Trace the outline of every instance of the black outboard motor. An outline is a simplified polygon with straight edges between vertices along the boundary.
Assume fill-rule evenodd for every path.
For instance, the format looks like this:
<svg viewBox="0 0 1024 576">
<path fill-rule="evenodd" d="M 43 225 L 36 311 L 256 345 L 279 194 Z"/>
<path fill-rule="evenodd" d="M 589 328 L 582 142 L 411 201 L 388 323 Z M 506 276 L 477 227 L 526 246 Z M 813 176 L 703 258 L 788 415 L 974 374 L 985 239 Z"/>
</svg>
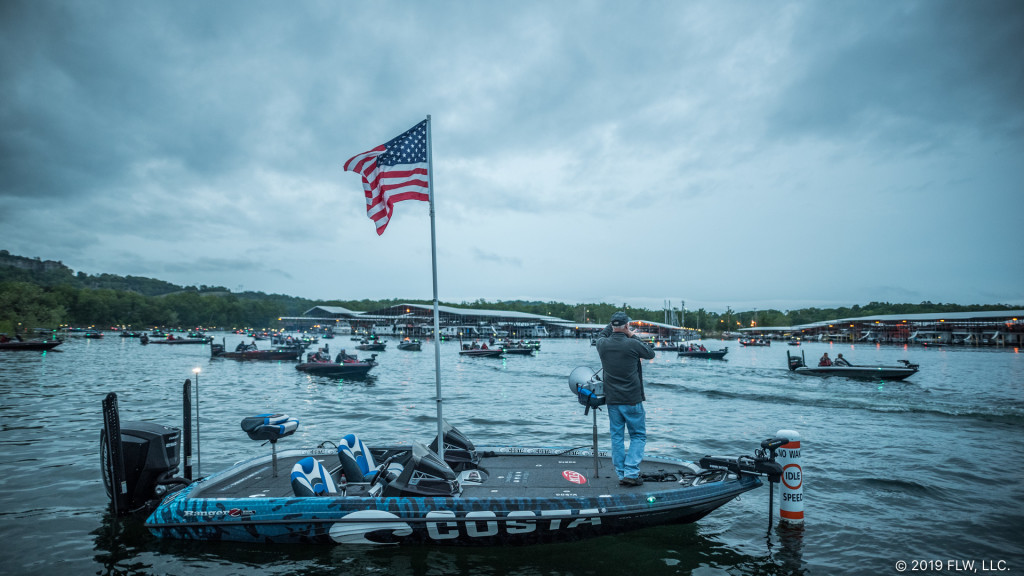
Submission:
<svg viewBox="0 0 1024 576">
<path fill-rule="evenodd" d="M 790 355 L 788 351 L 787 352 L 788 364 L 789 370 L 793 371 L 797 368 L 806 366 L 805 362 L 802 356 Z"/>
<path fill-rule="evenodd" d="M 410 496 L 444 497 L 455 495 L 460 489 L 454 472 L 451 467 L 441 460 L 439 456 L 421 443 L 413 443 L 410 452 L 403 464 L 404 468 L 399 476 L 385 485 L 382 492 L 383 497 Z M 390 475 L 381 470 L 378 475 Z"/>
<path fill-rule="evenodd" d="M 442 420 L 442 428 L 444 447 L 444 461 L 456 473 L 469 469 L 479 469 L 479 456 L 474 445 L 460 430 L 449 424 L 446 420 Z M 429 447 L 435 453 L 439 453 L 438 446 L 438 438 L 436 437 Z"/>
<path fill-rule="evenodd" d="M 101 460 L 103 479 L 107 494 L 111 499 L 115 514 L 122 515 L 145 508 L 159 501 L 168 491 L 168 486 L 176 485 L 183 486 L 188 482 L 174 476 L 178 471 L 180 456 L 181 433 L 179 429 L 146 422 L 124 422 L 122 427 L 117 414 L 116 395 L 110 393 L 104 401 L 105 428 L 101 431 Z"/>
</svg>

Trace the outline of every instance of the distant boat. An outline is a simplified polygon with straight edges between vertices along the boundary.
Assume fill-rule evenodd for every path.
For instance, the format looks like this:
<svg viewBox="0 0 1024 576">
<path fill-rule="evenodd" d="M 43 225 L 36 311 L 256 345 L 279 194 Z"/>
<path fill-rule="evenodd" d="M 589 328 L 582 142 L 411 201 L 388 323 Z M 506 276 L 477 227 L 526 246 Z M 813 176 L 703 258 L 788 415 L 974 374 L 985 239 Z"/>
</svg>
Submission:
<svg viewBox="0 0 1024 576">
<path fill-rule="evenodd" d="M 17 351 L 22 350 L 33 350 L 37 351 L 42 350 L 50 350 L 63 343 L 63 340 L 29 340 L 9 339 L 5 334 L 0 340 L 0 350 L 13 350 Z"/>
<path fill-rule="evenodd" d="M 343 349 L 332 362 L 328 354 L 322 353 L 311 353 L 307 355 L 307 361 L 297 365 L 295 369 L 319 376 L 360 378 L 366 376 L 372 368 L 378 365 L 376 361 L 376 354 L 371 355 L 370 359 L 361 361 L 357 357 L 346 354 Z"/>
<path fill-rule="evenodd" d="M 798 374 L 821 376 L 840 376 L 855 379 L 878 381 L 883 380 L 895 381 L 904 379 L 918 372 L 919 365 L 913 364 L 906 360 L 900 360 L 904 366 L 864 365 L 836 366 L 806 366 L 804 355 L 798 356 L 791 355 L 787 349 L 787 357 L 789 369 Z"/>
<path fill-rule="evenodd" d="M 771 340 L 755 339 L 739 339 L 739 343 L 743 346 L 747 347 L 760 346 L 771 346 Z"/>
<path fill-rule="evenodd" d="M 728 347 L 725 347 L 716 351 L 693 349 L 680 349 L 677 356 L 684 357 L 688 357 L 723 360 L 728 351 Z"/>
<path fill-rule="evenodd" d="M 224 344 L 211 343 L 211 358 L 228 358 L 240 360 L 300 360 L 302 351 L 299 347 L 264 350 L 260 350 L 251 345 L 241 349 L 237 349 L 232 352 L 226 351 Z"/>
<path fill-rule="evenodd" d="M 416 351 L 421 351 L 422 342 L 417 339 L 412 340 L 406 339 L 398 343 L 397 347 L 399 350 Z"/>
<path fill-rule="evenodd" d="M 467 344 L 463 344 L 459 354 L 464 356 L 477 357 L 502 357 L 504 353 L 501 348 L 483 348 L 474 343 L 473 345 Z"/>
<path fill-rule="evenodd" d="M 680 351 L 684 349 L 686 345 L 681 345 L 678 343 L 673 343 L 661 342 L 663 343 L 658 343 L 653 346 L 653 349 L 657 352 L 663 351 L 664 352 Z"/>
<path fill-rule="evenodd" d="M 154 339 L 144 335 L 140 339 L 141 344 L 167 344 L 171 345 L 184 344 L 207 344 L 213 341 L 213 336 L 182 338 L 184 337 L 177 337 L 172 334 L 165 339 L 158 338 Z"/>
<path fill-rule="evenodd" d="M 365 351 L 385 351 L 387 343 L 386 342 L 377 340 L 373 341 L 363 340 L 360 344 L 356 346 L 357 349 Z"/>
</svg>

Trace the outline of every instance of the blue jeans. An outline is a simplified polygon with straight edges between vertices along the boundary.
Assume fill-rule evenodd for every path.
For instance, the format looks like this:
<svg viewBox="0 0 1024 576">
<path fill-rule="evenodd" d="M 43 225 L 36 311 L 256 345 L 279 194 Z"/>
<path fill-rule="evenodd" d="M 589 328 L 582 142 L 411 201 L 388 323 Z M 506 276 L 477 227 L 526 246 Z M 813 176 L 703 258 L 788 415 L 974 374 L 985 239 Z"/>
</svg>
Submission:
<svg viewBox="0 0 1024 576">
<path fill-rule="evenodd" d="M 612 461 L 619 479 L 626 477 L 637 478 L 639 474 L 639 466 L 643 458 L 646 440 L 645 411 L 642 402 L 634 405 L 606 405 L 609 417 L 612 451 Z M 628 429 L 630 439 L 628 453 L 624 444 L 624 429 Z"/>
</svg>

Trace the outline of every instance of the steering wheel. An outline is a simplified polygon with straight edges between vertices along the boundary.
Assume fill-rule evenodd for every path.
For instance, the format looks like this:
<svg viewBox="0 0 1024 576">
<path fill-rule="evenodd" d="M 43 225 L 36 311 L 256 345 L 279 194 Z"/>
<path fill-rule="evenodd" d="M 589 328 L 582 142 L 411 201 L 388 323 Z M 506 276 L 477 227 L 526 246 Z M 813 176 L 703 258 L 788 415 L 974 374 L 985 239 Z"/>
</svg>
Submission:
<svg viewBox="0 0 1024 576">
<path fill-rule="evenodd" d="M 391 456 L 386 459 L 378 468 L 377 472 L 371 480 L 368 488 L 373 488 L 376 484 L 380 482 L 382 477 L 385 477 L 388 469 L 390 465 L 394 460 L 396 456 Z"/>
</svg>

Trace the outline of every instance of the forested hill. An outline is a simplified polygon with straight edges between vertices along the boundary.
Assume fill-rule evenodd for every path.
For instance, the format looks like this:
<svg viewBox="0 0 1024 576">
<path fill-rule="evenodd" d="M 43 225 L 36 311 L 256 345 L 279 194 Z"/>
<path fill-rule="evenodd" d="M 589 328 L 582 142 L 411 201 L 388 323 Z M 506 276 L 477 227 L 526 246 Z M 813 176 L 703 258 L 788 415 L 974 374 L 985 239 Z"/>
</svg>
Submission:
<svg viewBox="0 0 1024 576">
<path fill-rule="evenodd" d="M 38 327 L 78 326 L 185 327 L 274 327 L 281 316 L 297 316 L 316 305 L 340 306 L 356 311 L 375 310 L 402 303 L 431 304 L 423 299 L 345 300 L 317 301 L 291 296 L 258 292 L 234 293 L 222 286 L 181 286 L 151 278 L 105 274 L 91 275 L 74 271 L 60 262 L 12 255 L 6 250 L 0 250 L 0 332 L 11 332 Z M 1016 309 L 1008 305 L 964 305 L 926 302 L 916 304 L 895 304 L 880 302 L 837 308 L 807 308 L 787 311 L 769 310 L 710 312 L 703 309 L 685 310 L 683 325 L 712 333 L 753 326 L 788 326 L 835 319 L 875 315 Z M 680 321 L 677 310 L 675 322 L 667 319 L 664 311 L 630 307 L 626 304 L 608 303 L 572 303 L 513 300 L 489 301 L 481 298 L 472 302 L 441 302 L 446 305 L 467 308 L 525 312 L 583 323 L 606 323 L 614 311 L 626 308 L 633 319 L 674 323 Z"/>
</svg>

